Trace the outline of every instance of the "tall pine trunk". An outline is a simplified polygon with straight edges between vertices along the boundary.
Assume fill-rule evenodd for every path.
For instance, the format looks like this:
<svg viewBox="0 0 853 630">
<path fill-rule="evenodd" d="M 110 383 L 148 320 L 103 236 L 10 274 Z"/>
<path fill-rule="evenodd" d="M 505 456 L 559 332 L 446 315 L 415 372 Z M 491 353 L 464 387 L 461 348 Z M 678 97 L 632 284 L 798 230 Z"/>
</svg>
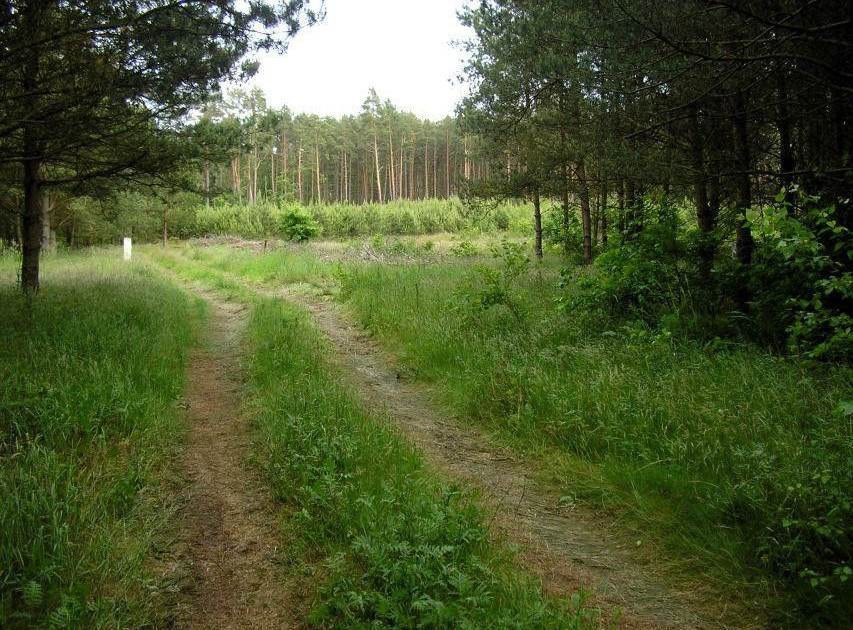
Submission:
<svg viewBox="0 0 853 630">
<path fill-rule="evenodd" d="M 164 249 L 168 247 L 168 205 L 164 203 L 162 215 L 162 245 Z"/>
<path fill-rule="evenodd" d="M 579 187 L 579 191 L 583 236 L 583 262 L 586 266 L 592 262 L 592 242 L 590 202 L 589 190 L 586 178 L 585 165 L 584 160 L 579 160 L 576 171 Z"/>
<path fill-rule="evenodd" d="M 304 203 L 303 178 L 303 154 L 304 150 L 302 145 L 302 141 L 300 140 L 297 156 L 297 194 L 300 204 Z"/>
<path fill-rule="evenodd" d="M 203 195 L 206 207 L 209 207 L 211 199 L 210 190 L 211 175 L 210 168 L 210 162 L 205 158 L 203 162 L 203 172 L 202 185 Z"/>
<path fill-rule="evenodd" d="M 781 185 L 788 190 L 793 182 L 793 172 L 795 165 L 792 136 L 792 128 L 789 110 L 789 99 L 786 79 L 781 69 L 777 69 L 777 98 L 778 102 L 776 124 L 779 137 L 780 148 L 780 155 L 779 164 Z"/>
<path fill-rule="evenodd" d="M 397 191 L 395 173 L 395 161 L 392 136 L 391 131 L 389 131 L 389 168 L 388 172 L 389 184 L 388 190 L 390 195 L 389 199 L 392 201 L 397 198 Z"/>
<path fill-rule="evenodd" d="M 563 252 L 566 257 L 570 252 L 570 217 L 569 194 L 569 176 L 567 166 L 564 162 L 561 167 L 562 191 L 562 230 Z"/>
<path fill-rule="evenodd" d="M 541 205 L 541 201 L 539 189 L 536 188 L 533 195 L 534 213 L 535 243 L 535 254 L 538 260 L 542 260 L 543 256 L 542 227 Z"/>
<path fill-rule="evenodd" d="M 24 172 L 24 205 L 22 221 L 22 260 L 21 279 L 23 292 L 33 294 L 38 292 L 40 287 L 39 278 L 39 268 L 43 231 L 41 160 L 35 158 L 23 162 Z"/>
<path fill-rule="evenodd" d="M 698 225 L 701 239 L 698 248 L 698 262 L 699 278 L 702 285 L 707 287 L 710 283 L 715 249 L 715 244 L 713 238 L 713 231 L 716 225 L 716 219 L 714 205 L 710 202 L 704 155 L 703 137 L 699 125 L 698 113 L 694 107 L 687 121 L 693 183 L 694 201 Z"/>
<path fill-rule="evenodd" d="M 745 96 L 741 90 L 731 96 L 733 113 L 732 126 L 733 144 L 735 152 L 735 163 L 737 171 L 735 177 L 735 202 L 740 212 L 745 214 L 752 204 L 751 182 L 750 177 L 752 168 L 747 124 Z M 745 217 L 740 217 L 737 226 L 735 252 L 737 260 L 744 265 L 751 264 L 754 242 L 749 226 Z"/>
<path fill-rule="evenodd" d="M 22 147 L 25 158 L 22 162 L 23 170 L 24 205 L 21 220 L 21 242 L 22 256 L 21 277 L 22 291 L 27 294 L 36 294 L 40 289 L 39 269 L 43 230 L 42 197 L 43 193 L 41 172 L 43 147 L 39 137 L 37 125 L 28 124 L 23 127 L 23 136 Z M 40 51 L 39 46 L 31 46 L 29 50 L 23 74 L 22 82 L 23 92 L 28 95 L 27 107 L 30 113 L 38 111 L 38 78 L 41 66 Z M 28 3 L 22 6 L 23 14 L 22 19 L 24 30 L 34 41 L 38 41 L 42 33 L 43 10 L 48 5 L 37 3 Z"/>
<path fill-rule="evenodd" d="M 429 197 L 429 143 L 428 139 L 425 139 L 424 154 L 424 199 L 428 199 Z"/>
<path fill-rule="evenodd" d="M 449 126 L 446 131 L 445 162 L 446 195 L 446 198 L 450 198 L 451 191 L 450 178 L 450 137 Z"/>
<path fill-rule="evenodd" d="M 376 183 L 378 194 L 378 200 L 381 204 L 383 201 L 382 189 L 380 175 L 379 157 L 378 146 L 378 141 L 374 131 L 374 155 L 375 175 Z"/>
</svg>

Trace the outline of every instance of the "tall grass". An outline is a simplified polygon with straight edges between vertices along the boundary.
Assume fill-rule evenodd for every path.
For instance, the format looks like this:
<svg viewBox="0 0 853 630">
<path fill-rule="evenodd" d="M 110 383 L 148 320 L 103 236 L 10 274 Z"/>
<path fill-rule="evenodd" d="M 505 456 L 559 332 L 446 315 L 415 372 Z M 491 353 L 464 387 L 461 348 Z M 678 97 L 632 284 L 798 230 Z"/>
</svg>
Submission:
<svg viewBox="0 0 853 630">
<path fill-rule="evenodd" d="M 853 442 L 851 370 L 846 366 L 822 366 L 775 356 L 748 345 L 673 343 L 665 336 L 635 326 L 607 331 L 589 312 L 558 312 L 554 301 L 572 288 L 558 289 L 554 270 L 546 267 L 519 274 L 508 273 L 506 264 L 481 259 L 420 266 L 350 265 L 340 268 L 341 296 L 363 322 L 400 355 L 405 371 L 433 383 L 460 415 L 492 431 L 523 453 L 568 495 L 619 512 L 642 539 L 661 544 L 673 562 L 710 575 L 723 589 L 734 583 L 744 597 L 763 597 L 775 623 L 798 627 L 804 623 L 842 627 L 850 620 L 851 506 Z M 247 255 L 243 273 L 266 266 L 265 255 Z M 214 273 L 205 263 L 223 265 L 224 256 L 199 257 L 199 267 Z"/>
<path fill-rule="evenodd" d="M 322 287 L 326 286 L 332 281 L 333 269 L 330 265 L 322 262 L 308 252 L 302 253 L 278 250 L 259 256 L 255 252 L 238 250 L 226 246 L 218 247 L 201 247 L 187 246 L 180 250 L 184 256 L 229 273 L 239 275 L 258 283 L 272 283 L 283 284 L 302 283 Z"/>
<path fill-rule="evenodd" d="M 853 398 L 850 368 L 809 365 L 774 356 L 746 346 L 677 345 L 641 330 L 600 330 L 581 313 L 558 313 L 553 306 L 557 286 L 533 274 L 510 285 L 498 300 L 482 283 L 483 274 L 463 265 L 394 268 L 380 265 L 353 267 L 345 274 L 342 293 L 365 325 L 399 352 L 408 370 L 436 384 L 461 415 L 499 434 L 519 448 L 548 461 L 547 468 L 566 493 L 629 512 L 641 531 L 653 531 L 682 556 L 699 558 L 698 567 L 713 571 L 721 581 L 736 579 L 739 584 L 773 578 L 765 588 L 796 594 L 796 605 L 781 612 L 800 620 L 822 618 L 835 625 L 850 617 L 851 505 L 853 442 L 849 401 Z"/>
<path fill-rule="evenodd" d="M 187 350 L 193 339 L 191 325 L 200 312 L 179 293 L 139 268 L 113 264 L 103 256 L 53 256 L 46 261 L 41 295 L 26 300 L 13 285 L 0 288 L 0 505 L 0 625 L 4 628 L 149 628 L 164 615 L 156 578 L 146 566 L 153 542 L 161 535 L 169 513 L 168 497 L 161 491 L 164 467 L 180 436 L 180 424 L 172 404 L 183 386 Z"/>
</svg>

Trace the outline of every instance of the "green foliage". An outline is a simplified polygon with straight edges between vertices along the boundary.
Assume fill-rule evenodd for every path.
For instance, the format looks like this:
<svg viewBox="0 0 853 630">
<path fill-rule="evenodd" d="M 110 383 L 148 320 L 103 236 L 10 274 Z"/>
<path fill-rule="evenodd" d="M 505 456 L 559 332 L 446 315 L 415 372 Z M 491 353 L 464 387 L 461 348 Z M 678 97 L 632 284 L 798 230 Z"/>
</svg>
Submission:
<svg viewBox="0 0 853 630">
<path fill-rule="evenodd" d="M 268 238 L 278 233 L 285 210 L 275 204 L 264 202 L 251 205 L 218 200 L 208 207 L 202 206 L 197 209 L 194 236 L 222 235 L 239 236 L 247 238 Z"/>
<path fill-rule="evenodd" d="M 282 234 L 290 240 L 298 242 L 304 242 L 319 235 L 321 230 L 319 225 L 316 221 L 303 207 L 293 205 L 287 208 L 282 214 L 280 219 L 279 228 Z"/>
<path fill-rule="evenodd" d="M 763 212 L 750 211 L 747 216 L 754 233 L 762 246 L 757 260 L 750 273 L 756 293 L 756 309 L 764 322 L 776 318 L 779 327 L 785 327 L 790 348 L 812 358 L 828 360 L 849 360 L 853 355 L 853 276 L 850 269 L 853 258 L 853 239 L 848 228 L 839 221 L 839 212 L 835 206 L 823 207 L 819 198 L 806 196 L 794 189 L 793 194 L 801 207 L 799 211 L 787 200 L 789 193 L 784 190 L 777 198 L 777 206 L 765 208 Z"/>
<path fill-rule="evenodd" d="M 328 204 L 303 207 L 293 203 L 278 205 L 266 202 L 249 205 L 218 201 L 209 207 L 200 207 L 197 211 L 194 235 L 228 235 L 255 238 L 268 237 L 278 233 L 290 238 L 290 231 L 311 238 L 320 234 L 333 238 L 347 238 L 357 236 L 421 235 L 442 232 L 458 232 L 469 229 L 472 224 L 460 213 L 461 204 L 437 199 L 415 201 L 402 200 L 383 204 L 350 205 L 346 204 Z M 483 220 L 476 226 L 483 231 L 495 231 L 499 229 L 495 223 Z M 523 206 L 513 206 L 507 213 L 526 215 L 530 209 Z M 306 240 L 300 237 L 292 240 Z"/>
<path fill-rule="evenodd" d="M 588 500 L 621 511 L 648 536 L 660 536 L 674 558 L 692 557 L 695 567 L 758 597 L 779 589 L 788 600 L 773 621 L 848 619 L 850 550 L 851 442 L 851 377 L 845 366 L 803 364 L 731 342 L 673 344 L 666 333 L 578 302 L 572 317 L 552 309 L 555 300 L 578 288 L 554 285 L 555 272 L 545 265 L 530 271 L 523 248 L 509 243 L 497 247 L 486 278 L 468 260 L 449 258 L 441 265 L 395 266 L 374 264 L 340 266 L 341 294 L 357 311 L 364 324 L 406 358 L 405 371 L 432 382 L 461 415 L 486 426 L 515 447 L 533 454 L 576 501 Z M 305 473 L 308 500 L 318 502 L 305 518 L 313 521 L 320 514 L 343 514 L 350 498 L 341 487 L 371 469 L 352 454 L 350 430 L 341 435 L 344 404 L 325 390 L 303 401 L 304 412 L 285 422 L 299 436 L 298 447 L 280 446 L 286 479 L 305 453 L 315 453 L 309 442 L 327 434 L 336 438 L 323 448 L 345 464 L 338 476 L 322 472 L 320 463 Z M 320 607 L 318 619 L 352 618 L 391 609 L 396 620 L 413 613 L 387 594 L 365 589 L 350 573 L 364 570 L 362 556 L 343 555 L 333 568 L 344 582 L 330 581 L 330 607 Z M 254 280 L 284 282 L 295 268 L 302 283 L 318 270 L 287 254 L 208 248 L 189 251 L 195 260 Z M 359 553 L 396 567 L 392 574 L 405 582 L 430 562 L 410 545 L 418 566 L 411 566 L 384 537 L 371 537 Z M 670 229 L 670 251 L 689 246 L 691 235 Z M 279 371 L 293 359 L 283 357 L 268 370 L 279 375 L 278 387 L 294 387 Z M 322 430 L 305 422 L 314 407 L 325 418 Z M 392 522 L 392 517 L 367 512 L 363 522 Z M 397 501 L 389 486 L 376 482 L 389 501 Z M 333 541 L 350 540 L 350 534 L 334 529 Z M 313 391 L 301 375 L 296 392 Z M 384 446 L 372 442 L 365 450 L 378 453 Z M 293 336 L 303 337 L 302 328 L 290 324 Z M 361 496 L 363 509 L 376 504 Z M 275 334 L 268 332 L 265 343 L 274 344 Z M 327 397 L 335 410 L 323 412 Z M 504 298 L 516 307 L 513 316 Z M 460 294 L 468 308 L 459 309 Z"/>
<path fill-rule="evenodd" d="M 64 211 L 54 218 L 54 227 L 66 242 L 79 246 L 99 245 L 119 242 L 123 236 L 131 236 L 135 242 L 152 242 L 162 238 L 164 214 L 166 219 L 168 236 L 186 239 L 195 233 L 195 215 L 198 198 L 190 193 L 175 193 L 161 197 L 132 190 L 116 191 L 101 200 L 83 196 L 71 200 Z"/>
<path fill-rule="evenodd" d="M 338 204 L 303 206 L 294 202 L 263 200 L 252 205 L 219 197 L 211 205 L 200 204 L 198 196 L 190 193 L 152 194 L 131 190 L 120 190 L 102 198 L 82 196 L 71 199 L 53 214 L 53 227 L 61 238 L 76 245 L 93 245 L 118 242 L 122 236 L 132 236 L 136 242 L 155 242 L 162 239 L 164 212 L 170 237 L 185 238 L 212 236 L 234 236 L 252 239 L 266 239 L 278 236 L 301 242 L 323 235 L 333 238 L 347 238 L 355 236 L 413 236 L 445 232 L 455 233 L 475 231 L 523 234 L 529 231 L 530 208 L 525 205 L 508 204 L 498 209 L 497 214 L 472 222 L 465 214 L 463 205 L 456 200 L 435 199 L 411 201 L 403 200 L 381 204 L 354 205 Z"/>
<path fill-rule="evenodd" d="M 467 240 L 464 240 L 454 244 L 450 248 L 450 253 L 454 256 L 460 258 L 470 258 L 479 255 L 480 252 L 476 245 Z"/>
<path fill-rule="evenodd" d="M 238 250 L 228 247 L 199 247 L 187 246 L 181 252 L 193 261 L 197 261 L 205 267 L 210 267 L 246 278 L 257 283 L 273 283 L 280 284 L 299 283 L 312 284 L 322 289 L 331 281 L 332 269 L 309 253 L 276 250 L 262 255 L 252 250 Z M 181 265 L 181 259 L 171 263 L 176 269 L 184 269 L 188 265 Z M 161 258 L 160 262 L 167 263 L 168 259 Z M 161 253 L 155 250 L 150 253 Z"/>
<path fill-rule="evenodd" d="M 580 260 L 583 236 L 581 222 L 577 208 L 570 208 L 568 233 L 566 236 L 563 224 L 562 207 L 553 203 L 548 210 L 543 209 L 543 241 L 550 245 L 563 247 L 564 241 L 568 241 L 570 251 Z"/>
<path fill-rule="evenodd" d="M 853 486 L 853 476 L 849 470 L 836 470 L 822 469 L 788 486 L 780 497 L 776 519 L 770 523 L 768 535 L 760 549 L 774 569 L 794 580 L 798 578 L 803 580 L 800 590 L 814 597 L 814 607 L 819 615 L 821 607 L 846 606 L 843 601 L 830 601 L 840 596 L 845 598 L 849 592 L 847 582 L 853 572 L 853 560 L 850 550 L 853 540 L 850 524 L 853 520 L 853 508 L 850 491 Z M 849 422 L 849 419 L 839 418 L 840 422 Z"/>
<path fill-rule="evenodd" d="M 340 238 L 377 235 L 417 235 L 444 232 L 456 233 L 471 229 L 487 232 L 514 230 L 529 230 L 529 219 L 533 210 L 527 205 L 504 204 L 494 213 L 474 219 L 467 213 L 464 205 L 456 198 L 448 200 L 434 199 L 413 201 L 402 200 L 381 204 L 352 205 L 334 204 L 309 206 L 313 216 L 321 225 L 326 236 Z"/>
<path fill-rule="evenodd" d="M 45 282 L 39 297 L 27 300 L 8 284 L 0 290 L 0 326 L 5 343 L 0 348 L 0 625 L 4 628 L 148 628 L 160 620 L 157 585 L 144 563 L 168 516 L 159 494 L 160 474 L 180 432 L 172 404 L 182 389 L 187 349 L 192 340 L 193 309 L 177 291 L 152 278 L 139 268 L 120 268 L 103 257 L 54 255 L 45 260 Z"/>
<path fill-rule="evenodd" d="M 472 316 L 480 311 L 500 305 L 508 309 L 518 321 L 522 321 L 522 302 L 518 294 L 517 285 L 527 272 L 531 263 L 527 245 L 504 240 L 500 244 L 492 248 L 492 254 L 499 264 L 497 266 L 486 264 L 478 264 L 473 267 L 473 272 L 455 293 L 469 308 L 473 308 Z"/>
<path fill-rule="evenodd" d="M 696 266 L 691 255 L 692 251 L 677 212 L 673 207 L 664 204 L 656 206 L 657 218 L 630 239 L 616 240 L 613 246 L 598 257 L 590 271 L 580 271 L 574 268 L 564 270 L 561 286 L 567 293 L 558 300 L 559 308 L 574 315 L 593 313 L 598 322 L 602 316 L 613 325 L 635 318 L 656 329 L 663 323 L 671 327 L 687 326 L 688 313 L 693 314 L 694 286 L 696 282 Z"/>
</svg>

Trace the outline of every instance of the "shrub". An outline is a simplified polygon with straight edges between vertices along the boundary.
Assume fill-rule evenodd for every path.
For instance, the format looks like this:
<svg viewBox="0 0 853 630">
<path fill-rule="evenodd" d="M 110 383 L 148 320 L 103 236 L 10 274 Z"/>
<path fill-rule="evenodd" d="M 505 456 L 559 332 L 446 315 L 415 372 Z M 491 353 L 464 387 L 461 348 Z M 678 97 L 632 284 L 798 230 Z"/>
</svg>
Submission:
<svg viewBox="0 0 853 630">
<path fill-rule="evenodd" d="M 661 206 L 658 221 L 648 225 L 631 239 L 622 241 L 599 256 L 590 272 L 580 276 L 573 270 L 564 270 L 562 288 L 574 285 L 568 296 L 559 300 L 560 308 L 567 310 L 592 311 L 613 320 L 638 318 L 651 327 L 658 327 L 664 319 L 671 326 L 682 325 L 682 318 L 693 305 L 692 287 L 696 276 L 695 256 L 690 255 L 692 249 L 681 229 L 681 222 L 674 208 Z"/>
<path fill-rule="evenodd" d="M 806 196 L 796 189 L 789 193 L 783 190 L 777 198 L 777 205 L 766 208 L 761 212 L 752 211 L 746 214 L 760 247 L 749 276 L 756 297 L 753 303 L 756 321 L 765 335 L 778 335 L 778 329 L 783 327 L 790 350 L 814 358 L 832 360 L 849 360 L 853 350 L 853 276 L 850 271 L 853 243 L 849 230 L 839 219 L 840 213 L 835 206 L 822 207 L 819 198 Z M 799 208 L 786 199 L 790 193 Z"/>
<path fill-rule="evenodd" d="M 461 286 L 457 294 L 468 306 L 480 311 L 501 305 L 507 308 L 518 321 L 522 320 L 523 305 L 519 295 L 518 286 L 527 274 L 530 262 L 526 244 L 510 242 L 505 240 L 499 246 L 492 247 L 492 254 L 501 263 L 497 266 L 482 264 L 476 265 L 467 283 Z"/>
<path fill-rule="evenodd" d="M 319 224 L 305 209 L 300 206 L 290 206 L 284 210 L 279 220 L 279 227 L 284 236 L 293 241 L 299 242 L 303 242 L 319 235 L 321 230 Z"/>
</svg>

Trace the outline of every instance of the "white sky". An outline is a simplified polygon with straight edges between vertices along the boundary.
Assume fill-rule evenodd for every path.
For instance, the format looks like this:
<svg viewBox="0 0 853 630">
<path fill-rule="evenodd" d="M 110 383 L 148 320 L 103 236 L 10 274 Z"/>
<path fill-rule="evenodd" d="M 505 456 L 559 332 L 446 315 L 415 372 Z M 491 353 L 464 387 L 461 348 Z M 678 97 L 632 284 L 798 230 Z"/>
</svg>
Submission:
<svg viewBox="0 0 853 630">
<path fill-rule="evenodd" d="M 437 120 L 451 114 L 466 90 L 457 80 L 463 66 L 463 51 L 450 45 L 452 41 L 466 38 L 469 31 L 459 24 L 456 13 L 466 4 L 466 0 L 326 0 L 326 19 L 318 25 L 303 30 L 292 40 L 285 55 L 263 55 L 259 72 L 248 82 L 248 87 L 260 87 L 266 95 L 268 105 L 275 107 L 286 105 L 294 112 L 336 117 L 359 113 L 370 87 L 374 87 L 382 101 L 389 100 L 400 110 L 411 112 L 422 118 Z"/>
</svg>

